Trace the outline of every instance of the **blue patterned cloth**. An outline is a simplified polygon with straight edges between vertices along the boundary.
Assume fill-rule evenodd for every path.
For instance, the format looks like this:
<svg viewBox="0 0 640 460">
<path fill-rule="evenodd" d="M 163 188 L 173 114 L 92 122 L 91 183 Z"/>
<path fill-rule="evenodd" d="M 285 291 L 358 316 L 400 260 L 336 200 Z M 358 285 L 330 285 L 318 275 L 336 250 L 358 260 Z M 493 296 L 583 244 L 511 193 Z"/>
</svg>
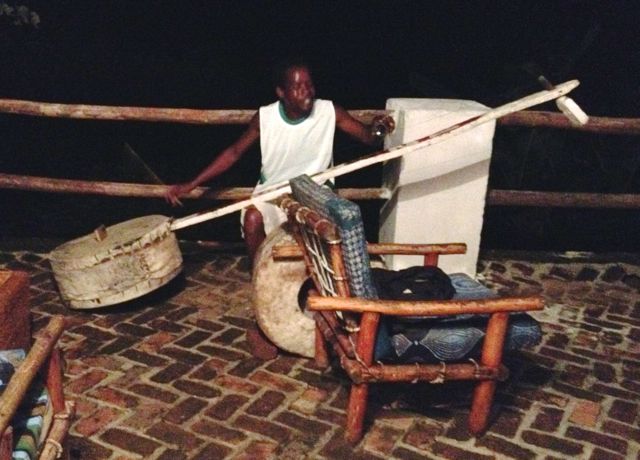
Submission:
<svg viewBox="0 0 640 460">
<path fill-rule="evenodd" d="M 449 317 L 415 318 L 383 317 L 378 333 L 374 355 L 376 360 L 388 362 L 420 362 L 461 361 L 478 353 L 485 335 L 488 315 L 463 314 Z M 356 204 L 339 197 L 329 189 L 318 185 L 304 174 L 290 181 L 293 197 L 303 205 L 332 220 L 338 227 L 342 241 L 345 263 L 352 296 L 372 299 L 378 298 L 372 275 L 360 209 Z M 513 350 L 537 344 L 542 336 L 539 324 L 527 313 L 510 314 L 504 350 Z M 462 300 L 491 298 L 497 296 L 494 292 L 466 275 L 460 273 L 449 275 L 456 292 L 453 298 Z"/>
<path fill-rule="evenodd" d="M 25 350 L 21 349 L 13 349 L 11 350 L 0 350 L 0 394 L 2 392 L 15 372 L 15 370 L 19 365 L 25 359 L 26 355 Z"/>
<path fill-rule="evenodd" d="M 295 200 L 331 220 L 337 225 L 342 240 L 345 266 L 349 280 L 350 290 L 353 296 L 370 299 L 378 299 L 370 268 L 370 261 L 366 245 L 365 233 L 360 210 L 356 204 L 340 197 L 327 187 L 319 186 L 307 174 L 292 179 L 290 183 Z"/>
<path fill-rule="evenodd" d="M 386 350 L 387 354 L 384 358 L 402 362 L 429 362 L 461 360 L 478 354 L 484 338 L 489 315 L 461 314 L 453 316 L 406 320 L 397 317 L 389 326 L 391 346 Z M 527 313 L 512 313 L 509 317 L 509 322 L 504 347 L 505 351 L 511 351 L 535 345 L 540 342 L 542 335 L 540 325 Z M 456 293 L 453 298 L 461 300 L 495 298 L 497 294 L 464 273 L 449 274 Z"/>
</svg>

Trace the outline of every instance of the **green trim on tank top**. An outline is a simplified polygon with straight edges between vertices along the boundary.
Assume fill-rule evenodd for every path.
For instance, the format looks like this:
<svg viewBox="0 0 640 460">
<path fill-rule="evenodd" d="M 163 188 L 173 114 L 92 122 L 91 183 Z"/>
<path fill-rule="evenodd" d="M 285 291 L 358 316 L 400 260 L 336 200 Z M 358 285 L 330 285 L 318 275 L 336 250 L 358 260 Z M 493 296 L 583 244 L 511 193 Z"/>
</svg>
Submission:
<svg viewBox="0 0 640 460">
<path fill-rule="evenodd" d="M 295 120 L 291 119 L 287 116 L 282 103 L 283 102 L 279 101 L 278 106 L 280 115 L 283 120 L 284 121 L 288 124 L 293 125 L 297 125 L 301 123 L 307 119 L 309 117 L 305 117 Z"/>
</svg>

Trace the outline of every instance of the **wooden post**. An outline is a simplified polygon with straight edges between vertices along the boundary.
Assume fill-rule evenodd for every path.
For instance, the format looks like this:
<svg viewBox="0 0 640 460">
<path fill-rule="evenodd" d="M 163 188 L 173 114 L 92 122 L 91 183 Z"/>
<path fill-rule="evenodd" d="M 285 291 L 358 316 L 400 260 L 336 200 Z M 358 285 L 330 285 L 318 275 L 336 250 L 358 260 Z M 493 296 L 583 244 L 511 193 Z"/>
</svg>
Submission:
<svg viewBox="0 0 640 460">
<path fill-rule="evenodd" d="M 437 266 L 438 264 L 439 254 L 435 253 L 424 254 L 424 266 Z"/>
</svg>

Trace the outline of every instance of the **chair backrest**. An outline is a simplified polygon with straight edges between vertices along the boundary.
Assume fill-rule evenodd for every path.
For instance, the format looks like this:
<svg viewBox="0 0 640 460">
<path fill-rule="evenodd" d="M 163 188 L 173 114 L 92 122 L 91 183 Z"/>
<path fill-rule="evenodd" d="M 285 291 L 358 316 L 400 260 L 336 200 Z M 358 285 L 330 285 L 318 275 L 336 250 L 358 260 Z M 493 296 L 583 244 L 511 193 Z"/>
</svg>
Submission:
<svg viewBox="0 0 640 460">
<path fill-rule="evenodd" d="M 367 248 L 364 227 L 361 215 L 360 209 L 355 203 L 340 197 L 327 187 L 318 185 L 308 175 L 302 175 L 290 180 L 292 195 L 297 202 L 320 215 L 335 227 L 340 238 L 342 247 L 344 268 L 346 273 L 350 295 L 370 299 L 374 299 L 378 297 L 373 280 Z M 323 291 L 323 295 L 337 295 L 327 293 Z"/>
<path fill-rule="evenodd" d="M 296 240 L 303 249 L 303 257 L 310 276 L 314 283 L 316 290 L 323 296 L 337 297 L 335 296 L 350 297 L 350 290 L 343 261 L 340 235 L 336 226 L 326 218 L 315 211 L 302 205 L 293 199 L 285 198 L 281 203 L 281 207 L 285 210 L 292 228 L 293 234 Z"/>
</svg>

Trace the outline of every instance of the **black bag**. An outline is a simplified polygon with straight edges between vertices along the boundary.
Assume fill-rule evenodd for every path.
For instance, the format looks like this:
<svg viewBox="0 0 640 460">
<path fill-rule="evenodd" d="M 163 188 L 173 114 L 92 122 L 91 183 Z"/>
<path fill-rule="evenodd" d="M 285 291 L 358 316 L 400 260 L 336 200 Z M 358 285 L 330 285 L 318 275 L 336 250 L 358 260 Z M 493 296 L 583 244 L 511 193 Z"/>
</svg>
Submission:
<svg viewBox="0 0 640 460">
<path fill-rule="evenodd" d="M 415 266 L 398 271 L 376 268 L 372 269 L 374 282 L 380 299 L 389 300 L 445 300 L 450 299 L 455 295 L 455 290 L 448 275 L 439 268 L 434 266 Z"/>
</svg>

